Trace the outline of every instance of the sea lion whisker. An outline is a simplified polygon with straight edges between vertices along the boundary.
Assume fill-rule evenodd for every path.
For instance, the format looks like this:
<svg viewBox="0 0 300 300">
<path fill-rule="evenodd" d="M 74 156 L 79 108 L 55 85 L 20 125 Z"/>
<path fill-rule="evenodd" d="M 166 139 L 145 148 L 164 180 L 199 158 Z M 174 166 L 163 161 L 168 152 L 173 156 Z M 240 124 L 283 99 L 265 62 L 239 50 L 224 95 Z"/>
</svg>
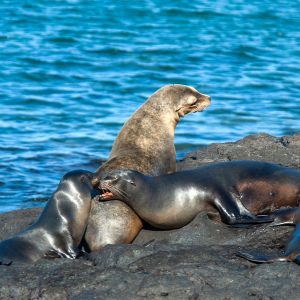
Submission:
<svg viewBox="0 0 300 300">
<path fill-rule="evenodd" d="M 102 185 L 101 186 L 102 189 L 106 189 L 113 194 L 119 195 L 123 198 L 127 198 L 128 197 L 127 193 L 113 185 L 111 185 L 106 183 Z"/>
</svg>

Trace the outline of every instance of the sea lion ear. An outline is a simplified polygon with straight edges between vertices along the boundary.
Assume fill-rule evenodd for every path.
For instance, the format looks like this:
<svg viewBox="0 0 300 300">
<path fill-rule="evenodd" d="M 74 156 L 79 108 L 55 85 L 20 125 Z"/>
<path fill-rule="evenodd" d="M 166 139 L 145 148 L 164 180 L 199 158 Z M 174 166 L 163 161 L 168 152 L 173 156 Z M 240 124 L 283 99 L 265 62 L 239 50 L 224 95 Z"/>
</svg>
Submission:
<svg viewBox="0 0 300 300">
<path fill-rule="evenodd" d="M 81 175 L 80 178 L 80 182 L 83 183 L 84 183 L 87 179 L 86 175 Z"/>
</svg>

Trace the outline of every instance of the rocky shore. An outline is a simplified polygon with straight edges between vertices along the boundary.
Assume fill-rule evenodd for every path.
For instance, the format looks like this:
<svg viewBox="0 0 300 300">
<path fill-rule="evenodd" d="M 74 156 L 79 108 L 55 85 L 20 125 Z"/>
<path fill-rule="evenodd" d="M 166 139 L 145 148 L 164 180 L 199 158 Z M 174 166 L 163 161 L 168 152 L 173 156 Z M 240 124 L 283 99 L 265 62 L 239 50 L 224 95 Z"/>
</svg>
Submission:
<svg viewBox="0 0 300 300">
<path fill-rule="evenodd" d="M 286 226 L 274 227 L 267 225 L 257 225 L 250 228 L 232 228 L 223 224 L 213 223 L 204 212 L 186 226 L 178 230 L 164 231 L 146 229 L 142 231 L 132 245 L 110 245 L 86 258 L 81 258 L 73 261 L 67 259 L 43 260 L 30 265 L 23 265 L 0 266 L 0 299 L 16 298 L 17 299 L 138 299 L 146 297 L 153 299 L 167 298 L 172 299 L 299 299 L 300 289 L 298 282 L 300 275 L 300 266 L 293 263 L 279 262 L 268 264 L 257 265 L 236 256 L 236 251 L 257 248 L 280 253 L 294 228 Z M 300 133 L 279 138 L 264 134 L 252 135 L 236 142 L 211 145 L 189 154 L 178 163 L 178 169 L 182 170 L 213 162 L 243 159 L 268 161 L 300 169 Z M 40 208 L 15 211 L 0 215 L 0 241 L 10 236 L 31 224 L 40 212 Z"/>
</svg>

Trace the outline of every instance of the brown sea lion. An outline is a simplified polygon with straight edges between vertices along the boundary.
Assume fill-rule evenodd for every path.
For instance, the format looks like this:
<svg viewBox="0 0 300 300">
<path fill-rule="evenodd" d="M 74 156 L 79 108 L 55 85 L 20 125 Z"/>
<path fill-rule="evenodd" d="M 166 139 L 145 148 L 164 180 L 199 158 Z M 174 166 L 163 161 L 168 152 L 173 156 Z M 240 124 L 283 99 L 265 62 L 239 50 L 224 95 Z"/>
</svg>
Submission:
<svg viewBox="0 0 300 300">
<path fill-rule="evenodd" d="M 131 169 L 143 172 L 144 174 L 155 175 L 170 173 L 176 171 L 176 156 L 174 144 L 174 131 L 177 124 L 183 116 L 191 112 L 196 112 L 201 111 L 210 105 L 210 97 L 200 93 L 192 87 L 177 84 L 164 86 L 153 94 L 133 115 L 124 125 L 113 145 L 109 160 L 99 168 L 96 173 L 100 176 L 102 172 L 118 169 Z M 120 201 L 105 203 L 93 202 L 85 238 L 87 248 L 92 251 L 98 250 L 107 244 L 128 243 L 132 241 L 142 228 L 142 223 L 138 216 L 124 203 Z"/>
<path fill-rule="evenodd" d="M 43 257 L 47 258 L 64 257 L 74 259 L 80 252 L 78 248 L 80 244 L 86 228 L 91 205 L 92 193 L 93 188 L 91 183 L 92 173 L 80 170 L 76 170 L 65 174 L 60 182 L 58 187 L 48 202 L 37 221 L 25 230 L 6 240 L 0 242 L 0 265 L 9 265 L 14 262 L 33 262 Z"/>
</svg>

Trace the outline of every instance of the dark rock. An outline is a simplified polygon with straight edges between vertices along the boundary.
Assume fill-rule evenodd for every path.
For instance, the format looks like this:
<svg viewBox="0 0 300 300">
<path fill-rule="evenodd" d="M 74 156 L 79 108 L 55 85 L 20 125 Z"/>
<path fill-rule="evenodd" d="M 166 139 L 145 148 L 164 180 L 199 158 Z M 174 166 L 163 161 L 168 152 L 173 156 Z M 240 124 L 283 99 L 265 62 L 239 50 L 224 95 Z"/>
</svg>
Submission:
<svg viewBox="0 0 300 300">
<path fill-rule="evenodd" d="M 243 160 L 254 160 L 271 162 L 280 164 L 286 166 L 300 168 L 300 155 L 299 151 L 300 147 L 300 133 L 290 136 L 286 136 L 279 138 L 277 138 L 267 134 L 261 133 L 262 134 L 250 135 L 236 142 L 223 143 L 219 144 L 212 144 L 205 148 L 190 153 L 180 161 L 179 161 L 177 166 L 178 170 L 182 170 L 196 167 L 208 163 L 220 161 Z"/>
<path fill-rule="evenodd" d="M 138 299 L 147 297 L 153 299 L 297 299 L 300 291 L 298 283 L 300 267 L 293 263 L 279 262 L 271 264 L 256 265 L 236 256 L 237 250 L 261 249 L 280 253 L 294 228 L 288 227 L 273 227 L 266 225 L 259 225 L 248 228 L 234 228 L 210 220 L 206 214 L 202 213 L 186 226 L 178 230 L 164 231 L 146 229 L 141 232 L 132 245 L 108 245 L 102 250 L 73 261 L 65 259 L 43 260 L 31 265 L 22 265 L 0 266 L 0 299 L 14 298 L 22 299 Z M 264 160 L 281 164 L 287 166 L 300 168 L 300 134 L 279 138 L 263 134 L 249 136 L 234 143 L 214 144 L 195 152 L 189 154 L 177 164 L 179 169 L 192 168 L 209 162 L 242 159 Z M 40 209 L 27 209 L 0 215 L 0 239 L 6 238 L 31 224 L 40 212 Z"/>
<path fill-rule="evenodd" d="M 0 214 L 0 240 L 6 239 L 22 229 L 26 228 L 34 222 L 34 221 L 40 213 L 42 209 L 40 208 L 33 208 L 31 209 L 26 209 L 18 210 L 10 212 L 4 214 Z"/>
</svg>

